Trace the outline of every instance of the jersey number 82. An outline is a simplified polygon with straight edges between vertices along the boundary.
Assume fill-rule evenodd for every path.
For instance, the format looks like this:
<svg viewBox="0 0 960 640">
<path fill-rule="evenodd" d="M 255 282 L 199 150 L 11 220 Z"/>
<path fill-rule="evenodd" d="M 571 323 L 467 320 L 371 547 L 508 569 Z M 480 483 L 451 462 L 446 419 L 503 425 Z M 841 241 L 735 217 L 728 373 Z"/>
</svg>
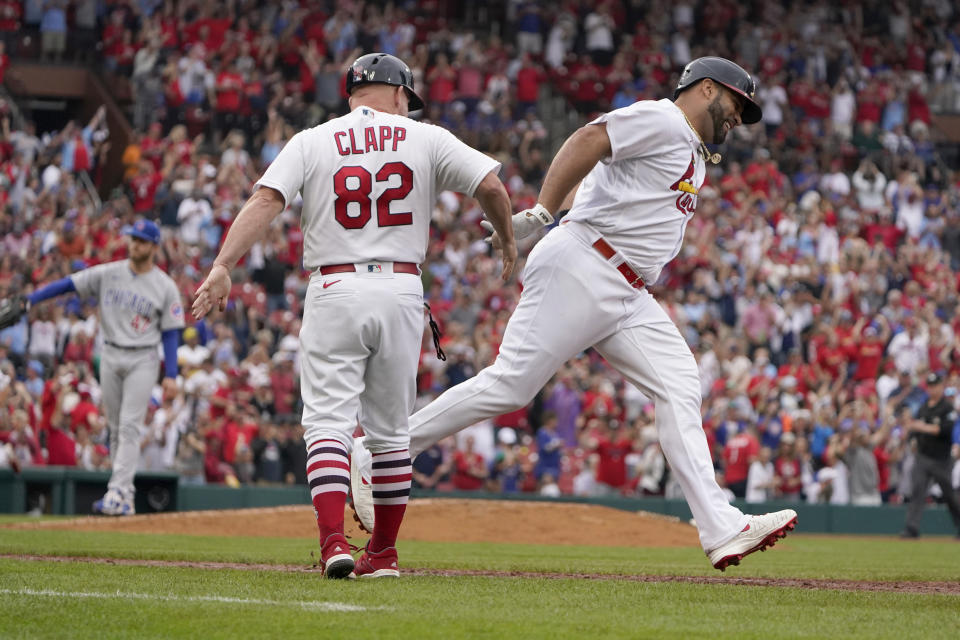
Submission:
<svg viewBox="0 0 960 640">
<path fill-rule="evenodd" d="M 344 166 L 334 174 L 335 208 L 335 218 L 345 229 L 360 229 L 368 223 L 372 216 L 373 203 L 370 196 L 372 189 L 372 177 L 370 172 L 362 166 Z M 375 175 L 377 182 L 389 182 L 393 176 L 400 176 L 400 185 L 388 188 L 376 199 L 377 222 L 380 227 L 412 224 L 413 212 L 390 212 L 391 201 L 404 199 L 413 190 L 413 171 L 401 161 L 385 163 Z M 350 203 L 356 203 L 357 207 L 352 208 L 355 214 L 351 215 Z M 350 177 L 355 179 L 348 184 Z"/>
</svg>

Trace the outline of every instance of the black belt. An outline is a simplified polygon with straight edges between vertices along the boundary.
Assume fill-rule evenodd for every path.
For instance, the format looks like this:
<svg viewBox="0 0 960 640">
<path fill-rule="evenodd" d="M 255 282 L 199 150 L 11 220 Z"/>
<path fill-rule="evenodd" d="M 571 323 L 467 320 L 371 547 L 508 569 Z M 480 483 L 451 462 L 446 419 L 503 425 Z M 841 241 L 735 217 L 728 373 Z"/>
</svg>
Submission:
<svg viewBox="0 0 960 640">
<path fill-rule="evenodd" d="M 131 351 L 152 348 L 152 345 L 136 346 L 127 346 L 116 344 L 105 340 L 105 344 L 111 347 L 123 350 Z"/>
</svg>

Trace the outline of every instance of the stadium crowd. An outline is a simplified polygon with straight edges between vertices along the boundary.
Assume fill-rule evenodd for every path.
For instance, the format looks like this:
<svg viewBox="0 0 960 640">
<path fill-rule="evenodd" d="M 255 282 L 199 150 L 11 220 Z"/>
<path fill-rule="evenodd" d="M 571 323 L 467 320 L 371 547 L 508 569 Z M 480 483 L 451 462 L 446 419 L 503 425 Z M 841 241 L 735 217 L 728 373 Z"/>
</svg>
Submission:
<svg viewBox="0 0 960 640">
<path fill-rule="evenodd" d="M 640 99 L 668 97 L 684 63 L 707 53 L 730 57 L 758 75 L 764 120 L 736 130 L 709 176 L 681 252 L 651 288 L 689 341 L 701 367 L 704 425 L 721 482 L 737 497 L 870 504 L 908 497 L 912 456 L 906 423 L 933 392 L 960 409 L 960 178 L 956 145 L 936 144 L 933 113 L 960 111 L 960 14 L 949 0 L 847 2 L 619 1 L 508 2 L 491 4 L 486 19 L 501 25 L 497 34 L 470 28 L 481 10 L 467 2 L 65 1 L 0 1 L 0 35 L 14 57 L 31 29 L 41 34 L 42 57 L 71 57 L 72 43 L 97 42 L 104 73 L 129 84 L 134 139 L 124 151 L 125 180 L 98 208 L 79 178 L 84 171 L 97 180 L 111 142 L 102 113 L 56 132 L 38 132 L 28 120 L 17 126 L 5 106 L 0 149 L 0 297 L 34 288 L 86 266 L 125 255 L 121 227 L 141 215 L 157 220 L 163 230 L 161 265 L 177 282 L 188 302 L 255 180 L 294 132 L 345 112 L 342 71 L 360 52 L 382 50 L 407 60 L 428 106 L 421 115 L 503 162 L 502 176 L 517 211 L 532 205 L 558 139 L 540 118 L 544 102 L 561 95 L 582 120 Z M 178 354 L 183 384 L 174 396 L 155 392 L 142 445 L 141 470 L 175 470 L 189 483 L 305 483 L 297 372 L 301 302 L 308 275 L 301 268 L 297 206 L 292 206 L 236 270 L 230 307 L 210 321 L 188 322 Z M 529 407 L 470 428 L 415 460 L 416 487 L 588 495 L 678 495 L 656 440 L 651 402 L 588 350 L 565 365 Z M 0 333 L 0 468 L 61 463 L 93 469 L 110 466 L 95 374 L 100 347 L 95 304 L 75 297 L 38 305 L 25 321 Z M 500 284 L 475 201 L 444 192 L 432 212 L 432 240 L 423 278 L 448 361 L 437 360 L 427 331 L 417 385 L 421 405 L 491 362 L 523 281 Z M 960 421 L 954 431 L 955 486 L 960 486 Z"/>
</svg>

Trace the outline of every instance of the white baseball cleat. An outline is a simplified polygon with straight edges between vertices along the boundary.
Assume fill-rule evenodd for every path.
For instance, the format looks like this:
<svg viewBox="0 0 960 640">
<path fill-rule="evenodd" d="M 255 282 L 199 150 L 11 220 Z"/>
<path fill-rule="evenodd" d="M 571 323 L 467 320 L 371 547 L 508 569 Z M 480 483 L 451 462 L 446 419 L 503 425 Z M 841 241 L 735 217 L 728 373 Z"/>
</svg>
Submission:
<svg viewBox="0 0 960 640">
<path fill-rule="evenodd" d="M 760 515 L 751 515 L 747 524 L 744 529 L 728 542 L 713 550 L 706 553 L 715 568 L 724 571 L 728 566 L 739 565 L 742 558 L 756 551 L 763 551 L 768 547 L 772 547 L 778 539 L 785 537 L 788 531 L 794 529 L 797 521 L 797 514 L 792 508 L 776 512 Z"/>
<path fill-rule="evenodd" d="M 133 496 L 126 496 L 118 490 L 113 489 L 109 489 L 103 498 L 94 502 L 92 509 L 94 514 L 114 516 L 126 516 L 135 514 L 135 510 Z"/>
<path fill-rule="evenodd" d="M 375 519 L 372 492 L 372 455 L 364 445 L 365 437 L 354 438 L 353 450 L 351 456 L 350 472 L 351 480 L 351 506 L 354 512 L 354 518 L 365 532 L 372 533 L 374 529 Z"/>
</svg>

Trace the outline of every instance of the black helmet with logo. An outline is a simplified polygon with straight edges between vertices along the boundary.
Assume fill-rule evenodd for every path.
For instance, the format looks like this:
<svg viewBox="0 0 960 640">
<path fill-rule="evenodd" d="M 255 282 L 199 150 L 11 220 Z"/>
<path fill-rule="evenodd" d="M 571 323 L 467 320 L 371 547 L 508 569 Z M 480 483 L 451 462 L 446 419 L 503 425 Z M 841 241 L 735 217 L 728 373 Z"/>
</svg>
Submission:
<svg viewBox="0 0 960 640">
<path fill-rule="evenodd" d="M 740 95 L 745 99 L 743 111 L 741 118 L 744 124 L 752 124 L 760 121 L 762 117 L 762 110 L 755 100 L 756 82 L 748 72 L 732 61 L 718 57 L 702 57 L 688 63 L 682 73 L 674 94 L 674 100 L 684 90 L 703 79 L 708 78 L 723 85 L 730 90 Z"/>
<path fill-rule="evenodd" d="M 424 103 L 414 90 L 414 84 L 413 75 L 409 67 L 400 59 L 392 55 L 384 53 L 371 53 L 360 57 L 353 62 L 346 74 L 346 90 L 349 96 L 357 86 L 376 83 L 405 87 L 409 100 L 409 110 L 413 111 L 423 108 Z"/>
</svg>

